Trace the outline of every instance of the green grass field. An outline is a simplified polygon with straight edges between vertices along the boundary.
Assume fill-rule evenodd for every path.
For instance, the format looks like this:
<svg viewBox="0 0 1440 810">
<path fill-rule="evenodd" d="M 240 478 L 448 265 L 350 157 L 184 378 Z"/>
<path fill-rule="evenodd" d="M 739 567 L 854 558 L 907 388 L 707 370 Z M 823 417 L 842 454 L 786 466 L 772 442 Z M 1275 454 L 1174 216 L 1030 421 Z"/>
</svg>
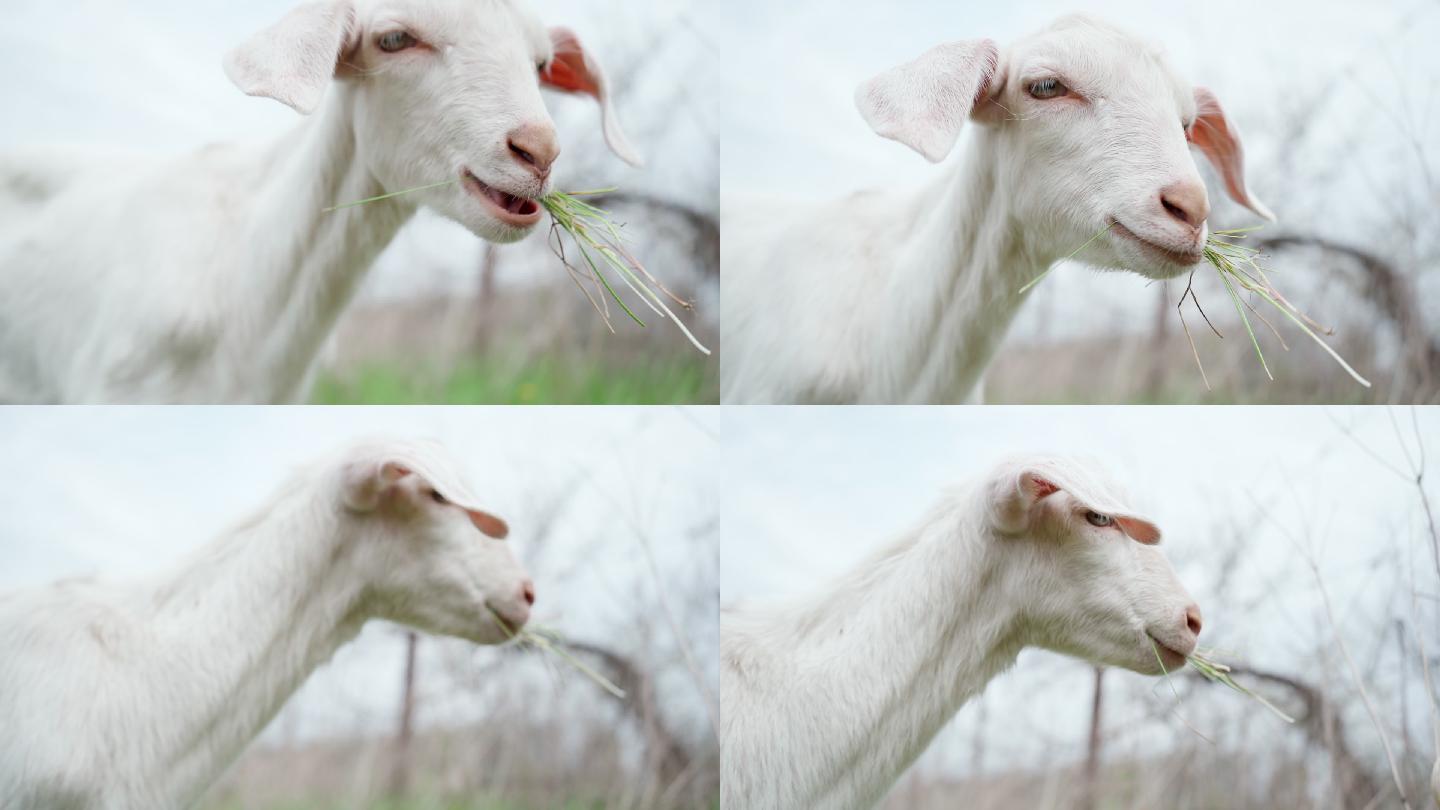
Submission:
<svg viewBox="0 0 1440 810">
<path fill-rule="evenodd" d="M 559 359 L 539 358 L 530 363 L 481 358 L 442 372 L 372 362 L 342 374 L 326 371 L 320 374 L 312 393 L 312 404 L 664 404 L 715 403 L 719 395 L 711 359 L 668 359 L 645 364 L 605 365 L 570 356 Z"/>
<path fill-rule="evenodd" d="M 547 804 L 542 807 L 496 799 L 477 798 L 469 800 L 412 799 L 396 800 L 382 800 L 357 804 L 344 802 L 316 800 L 282 802 L 261 805 L 234 803 L 222 803 L 210 806 L 206 810 L 609 810 L 614 805 L 607 805 L 604 800 L 571 799 L 559 804 Z M 715 810 L 719 809 L 718 797 L 710 806 Z"/>
<path fill-rule="evenodd" d="M 514 804 L 509 801 L 478 799 L 463 801 L 425 800 L 421 798 L 406 798 L 406 800 L 385 800 L 369 803 L 353 804 L 342 801 L 289 801 L 257 807 L 252 804 L 220 804 L 212 810 L 537 810 L 525 804 Z M 603 801 L 570 800 L 563 804 L 556 804 L 552 810 L 609 810 Z"/>
</svg>

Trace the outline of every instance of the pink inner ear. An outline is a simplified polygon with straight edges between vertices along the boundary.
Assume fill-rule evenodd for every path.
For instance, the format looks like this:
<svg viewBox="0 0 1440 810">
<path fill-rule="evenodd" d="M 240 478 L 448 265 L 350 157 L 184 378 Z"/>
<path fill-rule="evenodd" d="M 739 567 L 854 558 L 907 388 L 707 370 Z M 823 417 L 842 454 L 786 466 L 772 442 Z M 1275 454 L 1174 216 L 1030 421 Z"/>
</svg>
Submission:
<svg viewBox="0 0 1440 810">
<path fill-rule="evenodd" d="M 498 517 L 479 510 L 467 510 L 473 525 L 484 534 L 495 539 L 505 539 L 508 535 L 509 530 L 506 522 Z"/>
<path fill-rule="evenodd" d="M 569 92 L 583 93 L 599 98 L 601 90 L 599 82 L 589 69 L 583 49 L 576 35 L 567 28 L 557 27 L 550 30 L 555 55 L 549 65 L 540 74 L 541 82 L 548 86 Z"/>
<path fill-rule="evenodd" d="M 1127 517 L 1120 517 L 1115 520 L 1128 536 L 1140 543 L 1151 545 L 1158 543 L 1161 537 L 1158 527 L 1148 521 Z"/>
<path fill-rule="evenodd" d="M 1031 480 L 1034 491 L 1034 497 L 1038 500 L 1058 492 L 1060 488 L 1052 482 L 1037 476 L 1032 475 Z"/>
<path fill-rule="evenodd" d="M 1274 221 L 1275 217 L 1268 209 L 1249 193 L 1245 183 L 1243 146 L 1237 132 L 1228 119 L 1216 96 L 1208 88 L 1197 87 L 1194 92 L 1198 113 L 1195 121 L 1186 133 L 1189 141 L 1202 151 L 1220 175 L 1230 197 L 1263 218 Z"/>
</svg>

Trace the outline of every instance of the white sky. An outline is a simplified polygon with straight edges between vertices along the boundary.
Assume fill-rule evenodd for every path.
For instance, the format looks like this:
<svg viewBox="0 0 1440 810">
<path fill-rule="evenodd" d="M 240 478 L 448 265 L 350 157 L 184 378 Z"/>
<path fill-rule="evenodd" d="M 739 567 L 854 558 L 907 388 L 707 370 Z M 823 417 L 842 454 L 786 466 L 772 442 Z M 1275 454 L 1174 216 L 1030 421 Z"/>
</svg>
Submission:
<svg viewBox="0 0 1440 810">
<path fill-rule="evenodd" d="M 942 171 L 905 147 L 874 135 L 854 109 L 852 94 L 857 84 L 944 41 L 988 37 L 1003 45 L 1081 7 L 1163 45 L 1181 74 L 1214 90 L 1244 134 L 1250 187 L 1280 218 L 1280 227 L 1311 229 L 1364 245 L 1372 242 L 1374 223 L 1391 223 L 1399 187 L 1418 189 L 1414 137 L 1429 143 L 1440 112 L 1440 5 L 1424 0 L 1392 0 L 1360 4 L 1344 0 L 1209 0 L 1203 3 L 1106 0 L 1081 4 L 1051 0 L 959 4 L 945 0 L 867 2 L 733 0 L 723 28 L 727 52 L 744 55 L 727 61 L 723 88 L 723 194 L 769 192 L 782 197 L 821 198 L 880 184 L 915 187 Z M 1148 327 L 1150 290 L 1132 274 L 1097 274 L 1072 267 L 1052 274 L 1018 318 L 1011 335 L 1058 337 Z M 1316 107 L 1318 112 L 1304 149 L 1281 153 L 1278 142 L 1288 110 Z M 1212 178 L 1211 199 L 1222 227 L 1257 224 L 1228 203 Z M 1325 315 L 1327 300 L 1296 288 L 1312 278 L 1276 282 L 1312 313 Z M 1419 227 L 1431 242 L 1440 234 L 1440 220 L 1418 213 Z M 1225 294 L 1207 278 L 1196 284 L 1203 301 Z M 1440 292 L 1426 281 L 1426 310 L 1434 313 Z M 946 167 L 968 143 L 964 135 Z M 1430 176 L 1440 176 L 1432 152 Z"/>
<path fill-rule="evenodd" d="M 633 655 L 641 653 L 643 624 L 668 639 L 658 616 L 637 617 L 634 596 L 652 597 L 655 586 L 637 538 L 637 528 L 648 536 L 663 577 L 714 593 L 714 551 L 676 540 L 713 513 L 717 466 L 713 459 L 718 414 L 708 409 L 634 408 L 326 408 L 309 406 L 252 408 L 20 408 L 0 409 L 0 556 L 0 590 L 91 573 L 116 580 L 158 572 L 253 510 L 292 469 L 359 437 L 386 435 L 437 438 L 465 463 L 472 488 L 512 525 L 511 541 L 537 581 L 537 621 L 579 640 L 590 640 Z M 401 636 L 392 625 L 373 621 L 359 638 L 319 671 L 275 723 L 303 736 L 385 727 L 394 716 L 403 663 Z M 538 514 L 561 491 L 574 491 L 541 555 L 527 544 Z M 713 617 L 703 625 L 686 628 L 707 671 L 714 675 L 716 628 Z M 700 710 L 694 688 L 680 682 L 667 707 L 689 718 Z M 465 642 L 429 644 L 435 655 L 467 653 Z M 453 708 L 430 718 L 449 723 L 467 715 Z"/>
<path fill-rule="evenodd" d="M 0 54 L 0 103 L 7 112 L 0 133 L 0 147 L 53 143 L 116 147 L 175 154 L 216 141 L 260 141 L 277 137 L 300 120 L 299 114 L 275 101 L 246 97 L 229 82 L 219 65 L 224 52 L 275 21 L 296 4 L 293 0 L 255 0 L 241 4 L 216 0 L 72 0 L 10 0 L 5 16 L 15 35 Z M 641 56 L 649 61 L 629 86 L 617 88 L 618 115 L 648 166 L 635 170 L 609 154 L 600 135 L 598 106 L 587 98 L 545 92 L 546 101 L 557 123 L 564 155 L 557 166 L 557 188 L 616 186 L 632 192 L 648 191 L 710 213 L 717 209 L 718 120 L 712 103 L 719 74 L 713 46 L 694 25 L 678 22 L 693 15 L 694 0 L 647 0 L 642 14 L 624 0 L 545 0 L 530 4 L 547 24 L 571 26 L 613 75 Z M 423 209 L 380 259 L 359 295 L 373 299 L 473 290 L 483 243 L 459 226 Z M 566 282 L 562 272 L 540 272 L 518 259 L 500 265 L 502 283 Z M 519 245 L 502 248 L 510 256 L 550 261 L 540 234 Z M 644 222 L 631 224 L 637 241 L 644 244 Z"/>
<path fill-rule="evenodd" d="M 724 413 L 722 605 L 761 604 L 812 592 L 915 523 L 945 486 L 982 474 L 1002 457 L 1029 451 L 1097 456 L 1129 487 L 1139 508 L 1155 518 L 1165 534 L 1164 548 L 1206 616 L 1203 641 L 1255 666 L 1312 675 L 1313 650 L 1329 636 L 1303 555 L 1278 526 L 1300 537 L 1301 547 L 1314 552 L 1356 655 L 1366 662 L 1393 615 L 1407 615 L 1431 629 L 1431 650 L 1440 648 L 1435 602 L 1422 619 L 1411 614 L 1408 591 L 1387 566 L 1398 559 L 1406 576 L 1413 563 L 1424 592 L 1440 598 L 1429 553 L 1419 531 L 1422 516 L 1415 488 L 1374 461 L 1336 426 L 1343 424 L 1391 465 L 1406 466 L 1386 409 L 1197 407 L 986 407 L 940 408 L 730 408 Z M 1061 762 L 1080 755 L 1088 721 L 1089 667 L 1051 653 L 1027 650 L 1016 670 L 994 681 L 986 694 L 992 766 L 1035 761 L 1039 730 L 1058 745 Z M 977 712 L 972 704 L 942 736 L 927 765 L 944 770 L 964 762 Z M 1140 715 L 1155 704 L 1139 698 L 1157 682 L 1126 671 L 1110 675 L 1112 690 L 1128 690 L 1112 709 L 1112 718 Z M 1229 579 L 1225 602 L 1214 596 L 1222 548 L 1238 532 L 1246 553 Z M 1173 724 L 1142 728 L 1131 743 L 1165 747 L 1189 741 L 1183 727 Z M 1440 447 L 1440 410 L 1422 409 L 1418 414 L 1433 470 Z M 1409 409 L 1393 411 L 1412 454 L 1416 450 Z M 1369 745 L 1364 717 L 1352 722 L 1352 732 Z M 1424 715 L 1416 711 L 1414 733 L 1425 739 Z M 1253 708 L 1242 701 L 1221 701 L 1221 710 Z M 1440 492 L 1433 472 L 1427 488 L 1433 505 Z M 1409 705 L 1425 705 L 1417 690 Z M 1271 518 L 1258 517 L 1257 502 Z"/>
</svg>

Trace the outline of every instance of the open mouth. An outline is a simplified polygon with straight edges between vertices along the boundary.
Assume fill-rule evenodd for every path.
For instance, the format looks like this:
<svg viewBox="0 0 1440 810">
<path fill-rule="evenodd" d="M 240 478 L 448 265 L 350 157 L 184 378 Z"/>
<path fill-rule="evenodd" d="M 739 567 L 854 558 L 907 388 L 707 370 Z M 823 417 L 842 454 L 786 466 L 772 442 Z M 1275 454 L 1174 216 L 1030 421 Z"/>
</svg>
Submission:
<svg viewBox="0 0 1440 810">
<path fill-rule="evenodd" d="M 1193 250 L 1185 251 L 1179 251 L 1163 246 L 1139 236 L 1117 220 L 1112 220 L 1112 227 L 1115 232 L 1141 246 L 1151 255 L 1171 263 L 1185 266 L 1189 266 L 1199 263 L 1203 258 L 1203 252 L 1198 244 Z"/>
<path fill-rule="evenodd" d="M 527 227 L 536 223 L 541 217 L 539 204 L 533 199 L 512 194 L 495 188 L 483 182 L 466 168 L 462 172 L 462 183 L 468 192 L 488 207 L 491 214 L 504 223 L 520 227 Z"/>
</svg>

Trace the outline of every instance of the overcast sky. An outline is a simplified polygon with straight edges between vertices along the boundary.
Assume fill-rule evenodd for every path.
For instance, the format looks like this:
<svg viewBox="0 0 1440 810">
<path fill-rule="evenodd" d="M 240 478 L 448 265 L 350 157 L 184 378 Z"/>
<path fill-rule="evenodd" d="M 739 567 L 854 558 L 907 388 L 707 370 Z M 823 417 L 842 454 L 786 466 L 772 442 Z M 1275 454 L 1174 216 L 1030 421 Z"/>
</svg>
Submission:
<svg viewBox="0 0 1440 810">
<path fill-rule="evenodd" d="M 1314 553 L 1356 654 L 1371 662 L 1392 614 L 1408 615 L 1422 627 L 1437 627 L 1433 606 L 1425 618 L 1412 615 L 1407 588 L 1391 579 L 1397 559 L 1404 573 L 1414 568 L 1426 593 L 1440 595 L 1420 528 L 1423 518 L 1414 485 L 1394 475 L 1342 433 L 1342 425 L 1392 466 L 1407 463 L 1386 409 L 1198 407 L 1062 408 L 988 406 L 943 408 L 730 408 L 724 413 L 722 604 L 761 606 L 815 591 L 915 523 L 946 486 L 984 473 L 1006 455 L 1033 452 L 1095 456 L 1131 490 L 1137 508 L 1155 519 L 1166 536 L 1162 546 L 1206 616 L 1203 643 L 1258 667 L 1314 674 L 1312 650 L 1329 635 L 1304 555 Z M 1081 755 L 1088 715 L 1089 666 L 1051 653 L 1027 650 L 1015 670 L 993 682 L 986 695 L 992 767 L 1032 763 L 1042 742 L 1028 732 L 1043 729 L 1063 761 Z M 969 761 L 967 742 L 977 715 L 974 704 L 962 712 L 932 755 L 933 767 L 958 767 Z M 1236 532 L 1243 540 L 1244 560 L 1226 582 L 1227 602 L 1214 597 L 1221 555 Z M 1190 733 L 1177 722 L 1147 728 L 1126 740 L 1127 745 L 1167 747 Z M 1419 427 L 1431 455 L 1440 450 L 1440 410 L 1420 410 Z M 1113 688 L 1146 696 L 1159 682 L 1125 671 L 1110 675 Z M 1112 723 L 1154 709 L 1156 698 L 1128 700 L 1117 694 Z M 1417 451 L 1410 410 L 1395 410 L 1407 450 Z M 1221 710 L 1252 708 L 1219 696 Z M 1391 660 L 1379 660 L 1381 676 L 1397 671 Z M 1364 738 L 1368 727 L 1358 716 L 1352 732 Z M 1414 730 L 1422 740 L 1427 728 L 1417 712 Z M 1440 491 L 1432 474 L 1428 487 L 1432 505 Z M 955 760 L 946 760 L 946 739 L 952 740 Z M 1410 706 L 1425 705 L 1417 690 Z"/>
<path fill-rule="evenodd" d="M 510 523 L 515 551 L 528 561 L 538 589 L 536 621 L 575 637 L 627 651 L 640 645 L 633 596 L 651 598 L 655 587 L 637 539 L 642 531 L 652 544 L 662 576 L 713 592 L 713 536 L 708 561 L 696 558 L 696 543 L 676 541 L 713 513 L 717 466 L 713 459 L 717 413 L 704 409 L 636 408 L 311 408 L 249 408 L 0 408 L 0 552 L 0 590 L 88 574 L 118 581 L 158 573 L 256 508 L 293 469 L 359 437 L 392 436 L 438 439 L 463 462 L 474 492 Z M 359 639 L 318 672 L 284 714 L 289 730 L 304 736 L 386 726 L 394 716 L 403 663 L 401 636 L 392 625 L 373 621 Z M 540 557 L 527 545 L 539 514 L 560 491 L 573 491 Z M 689 628 L 699 654 L 713 673 L 715 624 Z M 677 697 L 682 713 L 697 706 L 693 686 Z M 467 649 L 457 642 L 431 644 L 436 652 Z M 711 582 L 695 584 L 694 572 L 709 569 Z M 460 713 L 430 718 L 453 723 Z"/>
<path fill-rule="evenodd" d="M 1368 244 L 1378 222 L 1393 228 L 1398 187 L 1415 188 L 1425 174 L 1417 169 L 1416 144 L 1430 142 L 1440 114 L 1440 5 L 1428 0 L 1397 0 L 1360 4 L 1344 0 L 1211 0 L 1161 4 L 1150 0 L 1102 0 L 1080 4 L 1058 0 L 958 4 L 947 0 L 900 0 L 882 3 L 845 3 L 841 14 L 831 0 L 733 0 L 723 21 L 728 51 L 745 57 L 727 61 L 723 88 L 723 196 L 763 192 L 781 197 L 824 198 L 873 186 L 917 187 L 954 164 L 967 142 L 965 135 L 945 166 L 934 166 L 902 145 L 876 136 L 857 114 L 851 95 L 859 83 L 944 41 L 990 37 L 1003 46 L 1062 15 L 1083 9 L 1162 45 L 1182 75 L 1215 91 L 1244 136 L 1251 190 L 1277 213 L 1280 227 L 1319 228 L 1328 236 Z M 1046 279 L 1012 328 L 1012 335 L 1060 337 L 1092 332 L 1149 328 L 1149 287 L 1131 274 L 1096 274 L 1072 265 Z M 1279 139 L 1295 109 L 1313 110 L 1316 117 L 1301 150 L 1281 150 Z M 1218 228 L 1259 224 L 1229 204 L 1212 177 L 1210 195 Z M 1278 281 L 1291 298 L 1326 318 L 1319 294 L 1305 294 L 1304 264 L 1296 270 L 1303 280 Z M 1206 302 L 1224 295 L 1204 277 L 1196 288 Z M 1426 311 L 1436 312 L 1435 280 L 1426 278 Z M 1431 177 L 1440 175 L 1432 149 L 1427 151 Z"/>
</svg>

